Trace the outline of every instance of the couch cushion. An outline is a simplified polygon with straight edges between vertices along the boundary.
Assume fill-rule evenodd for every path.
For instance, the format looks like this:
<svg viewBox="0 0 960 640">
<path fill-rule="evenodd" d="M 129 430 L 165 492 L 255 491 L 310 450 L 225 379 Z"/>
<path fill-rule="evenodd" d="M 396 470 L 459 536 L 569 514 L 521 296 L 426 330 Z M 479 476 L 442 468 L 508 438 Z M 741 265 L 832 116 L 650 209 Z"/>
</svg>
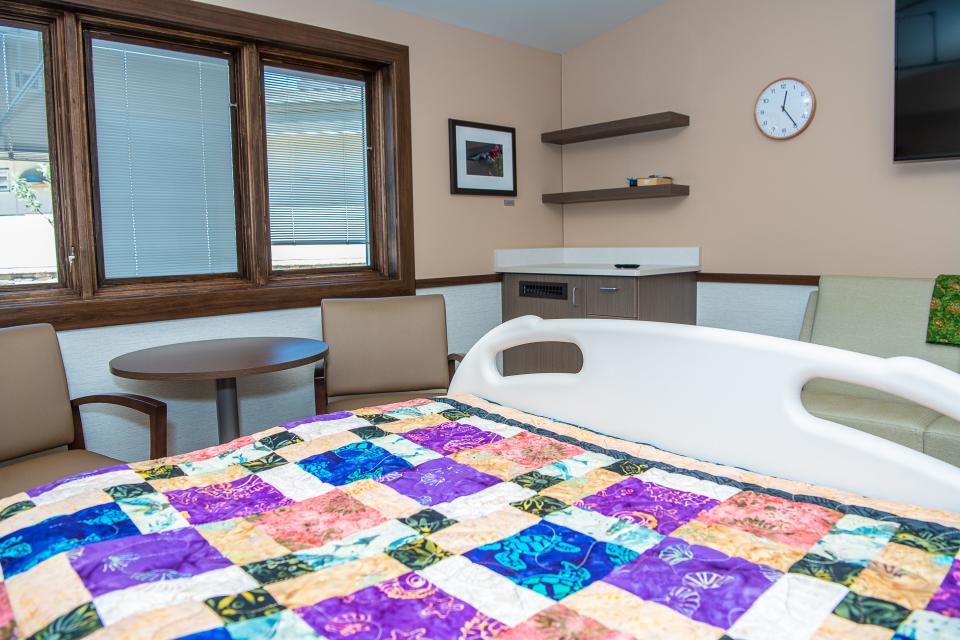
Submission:
<svg viewBox="0 0 960 640">
<path fill-rule="evenodd" d="M 0 497 L 6 497 L 59 479 L 71 475 L 123 463 L 119 461 L 90 451 L 77 449 L 70 450 L 32 457 L 19 462 L 15 462 L 0 468 Z"/>
<path fill-rule="evenodd" d="M 960 467 L 960 422 L 946 416 L 941 416 L 928 426 L 924 436 L 924 452 L 930 455 Z"/>
<path fill-rule="evenodd" d="M 882 357 L 911 356 L 923 359 L 955 371 L 960 371 L 960 347 L 927 344 L 925 340 L 930 301 L 933 289 L 933 279 L 825 276 L 821 278 L 816 303 L 816 311 L 810 338 L 815 343 Z M 847 394 L 890 401 L 904 401 L 893 396 L 867 388 L 824 380 L 816 380 L 807 385 L 810 391 Z"/>
<path fill-rule="evenodd" d="M 939 415 L 934 411 L 918 405 L 894 401 L 888 401 L 841 394 L 805 390 L 802 394 L 803 403 L 806 409 L 815 416 L 852 427 L 892 441 L 919 451 L 924 451 L 924 434 L 928 427 Z"/>
</svg>

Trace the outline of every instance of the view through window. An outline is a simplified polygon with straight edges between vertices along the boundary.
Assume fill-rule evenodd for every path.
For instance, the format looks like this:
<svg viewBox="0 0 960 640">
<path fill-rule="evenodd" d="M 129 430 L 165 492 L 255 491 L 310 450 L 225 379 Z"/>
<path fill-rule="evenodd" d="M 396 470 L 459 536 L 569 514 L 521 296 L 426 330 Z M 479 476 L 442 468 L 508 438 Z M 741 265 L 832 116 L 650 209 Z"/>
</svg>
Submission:
<svg viewBox="0 0 960 640">
<path fill-rule="evenodd" d="M 43 46 L 43 34 L 38 30 L 0 25 L 0 146 L 0 286 L 53 283 L 58 281 L 58 272 L 54 211 L 48 138 Z"/>
<path fill-rule="evenodd" d="M 365 82 L 284 68 L 266 66 L 264 72 L 264 83 L 272 265 L 274 270 L 284 270 L 369 265 L 369 234 Z"/>
</svg>

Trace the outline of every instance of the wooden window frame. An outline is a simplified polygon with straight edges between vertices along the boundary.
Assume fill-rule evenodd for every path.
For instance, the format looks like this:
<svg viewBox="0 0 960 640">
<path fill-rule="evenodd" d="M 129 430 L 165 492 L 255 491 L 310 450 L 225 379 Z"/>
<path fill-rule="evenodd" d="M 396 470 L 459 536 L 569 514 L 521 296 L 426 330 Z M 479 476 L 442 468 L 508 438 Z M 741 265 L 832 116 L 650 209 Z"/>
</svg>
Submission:
<svg viewBox="0 0 960 640">
<path fill-rule="evenodd" d="M 57 284 L 3 286 L 0 290 L 0 326 L 50 321 L 58 330 L 319 305 L 324 297 L 406 295 L 414 293 L 414 271 L 409 78 L 409 55 L 407 46 L 186 0 L 0 0 L 4 22 L 43 29 L 49 130 L 60 279 Z M 178 45 L 201 53 L 217 51 L 230 56 L 233 73 L 235 193 L 237 205 L 238 274 L 105 280 L 99 253 L 95 145 L 88 45 L 90 36 L 172 48 Z M 367 83 L 370 209 L 370 266 L 358 268 L 321 268 L 313 270 L 273 270 L 270 249 L 264 92 L 262 82 L 264 63 L 347 77 L 363 77 Z"/>
</svg>

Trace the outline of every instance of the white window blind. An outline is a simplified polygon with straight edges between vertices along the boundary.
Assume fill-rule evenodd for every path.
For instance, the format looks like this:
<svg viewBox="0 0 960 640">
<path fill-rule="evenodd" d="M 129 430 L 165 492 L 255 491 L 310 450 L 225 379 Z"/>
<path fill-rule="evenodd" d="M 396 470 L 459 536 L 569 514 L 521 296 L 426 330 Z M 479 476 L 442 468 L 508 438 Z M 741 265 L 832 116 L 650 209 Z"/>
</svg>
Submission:
<svg viewBox="0 0 960 640">
<path fill-rule="evenodd" d="M 300 254 L 307 256 L 298 266 L 335 264 L 347 254 L 334 252 L 329 245 L 369 245 L 369 233 L 365 86 L 364 82 L 301 71 L 267 66 L 264 70 L 271 242 L 274 247 L 274 267 L 279 268 L 277 256 L 291 245 L 314 245 L 314 251 Z M 368 263 L 368 251 L 361 251 L 359 262 Z"/>
<path fill-rule="evenodd" d="M 221 58 L 93 38 L 92 54 L 101 231 L 104 268 L 107 279 L 237 272 L 237 255 L 229 60 Z"/>
<path fill-rule="evenodd" d="M 47 162 L 49 158 L 42 33 L 34 30 L 0 25 L 0 100 L 2 104 L 2 114 L 0 118 L 0 141 L 4 160 Z"/>
</svg>

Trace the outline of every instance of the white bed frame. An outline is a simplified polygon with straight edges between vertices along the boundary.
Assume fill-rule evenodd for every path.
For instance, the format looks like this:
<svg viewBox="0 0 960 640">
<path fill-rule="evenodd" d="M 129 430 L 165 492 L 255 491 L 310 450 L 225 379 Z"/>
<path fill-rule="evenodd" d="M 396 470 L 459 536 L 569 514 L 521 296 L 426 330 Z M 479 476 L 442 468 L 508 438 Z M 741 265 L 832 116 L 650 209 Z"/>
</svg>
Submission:
<svg viewBox="0 0 960 640">
<path fill-rule="evenodd" d="M 811 416 L 801 404 L 800 389 L 813 378 L 826 378 L 866 386 L 900 396 L 960 421 L 960 374 L 913 357 L 880 358 L 798 341 L 712 328 L 628 320 L 545 320 L 527 315 L 505 323 L 488 332 L 466 355 L 450 385 L 450 393 L 468 392 L 506 406 L 568 422 L 628 440 L 649 443 L 672 452 L 783 478 L 833 487 L 872 497 L 960 512 L 960 468 L 873 435 Z M 583 368 L 576 374 L 535 374 L 503 377 L 497 368 L 497 355 L 506 348 L 543 341 L 575 343 L 583 353 Z"/>
</svg>

